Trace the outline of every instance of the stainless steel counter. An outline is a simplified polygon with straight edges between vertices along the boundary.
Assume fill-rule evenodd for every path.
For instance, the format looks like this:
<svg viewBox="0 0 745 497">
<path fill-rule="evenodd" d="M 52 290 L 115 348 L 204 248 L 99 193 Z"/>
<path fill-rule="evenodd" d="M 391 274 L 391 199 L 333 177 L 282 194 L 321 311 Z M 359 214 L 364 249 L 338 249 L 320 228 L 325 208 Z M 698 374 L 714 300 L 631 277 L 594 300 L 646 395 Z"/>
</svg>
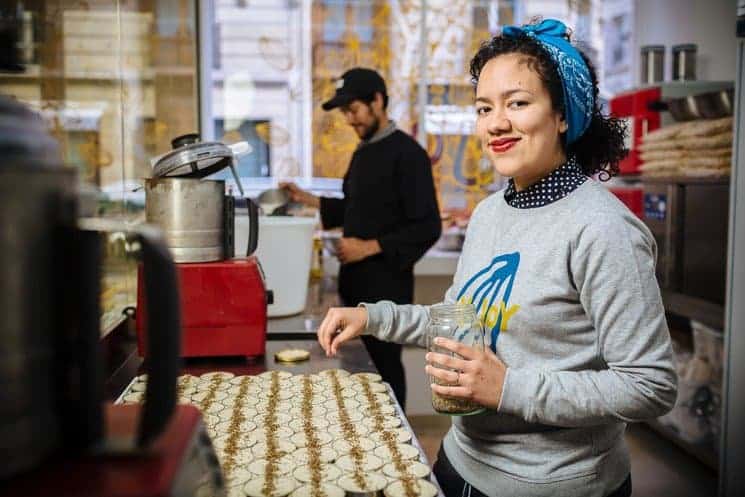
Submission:
<svg viewBox="0 0 745 497">
<path fill-rule="evenodd" d="M 300 313 L 292 316 L 269 318 L 267 326 L 268 340 L 285 339 L 314 339 L 319 325 L 326 314 L 329 308 L 340 305 L 337 293 L 337 281 L 335 277 L 327 276 L 321 279 L 314 279 L 309 281 L 309 286 L 305 309 Z"/>
<path fill-rule="evenodd" d="M 352 373 L 359 372 L 377 372 L 362 342 L 358 339 L 353 340 L 346 344 L 336 357 L 331 358 L 327 357 L 316 340 L 277 340 L 270 337 L 266 344 L 266 353 L 264 357 L 252 362 L 248 362 L 242 357 L 235 357 L 193 358 L 185 359 L 180 374 L 187 374 L 200 375 L 204 373 L 216 371 L 224 371 L 233 373 L 237 375 L 254 375 L 271 370 L 281 370 L 290 372 L 294 374 L 306 374 L 315 373 L 328 369 L 344 369 Z M 309 360 L 292 364 L 282 363 L 275 360 L 275 353 L 288 348 L 300 348 L 309 351 L 311 355 Z"/>
</svg>

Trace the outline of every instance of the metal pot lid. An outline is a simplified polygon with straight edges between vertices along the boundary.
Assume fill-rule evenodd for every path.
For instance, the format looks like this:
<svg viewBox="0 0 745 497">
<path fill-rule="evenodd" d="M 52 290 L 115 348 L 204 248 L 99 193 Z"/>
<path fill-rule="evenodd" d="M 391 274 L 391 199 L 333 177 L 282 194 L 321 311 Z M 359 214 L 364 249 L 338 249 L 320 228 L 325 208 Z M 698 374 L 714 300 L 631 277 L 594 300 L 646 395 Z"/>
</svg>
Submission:
<svg viewBox="0 0 745 497">
<path fill-rule="evenodd" d="M 239 142 L 231 145 L 227 145 L 221 142 L 200 142 L 199 134 L 191 133 L 174 138 L 171 142 L 173 150 L 152 159 L 153 177 L 169 177 L 192 178 L 200 179 L 218 172 L 226 167 L 230 168 L 242 197 L 244 193 L 241 182 L 234 167 L 236 158 L 251 153 L 251 146 L 246 142 Z"/>
<path fill-rule="evenodd" d="M 153 159 L 153 177 L 162 177 L 204 178 L 232 165 L 234 155 L 231 148 L 220 142 L 200 142 L 198 134 L 189 134 L 180 136 L 172 140 L 173 150 Z"/>
</svg>

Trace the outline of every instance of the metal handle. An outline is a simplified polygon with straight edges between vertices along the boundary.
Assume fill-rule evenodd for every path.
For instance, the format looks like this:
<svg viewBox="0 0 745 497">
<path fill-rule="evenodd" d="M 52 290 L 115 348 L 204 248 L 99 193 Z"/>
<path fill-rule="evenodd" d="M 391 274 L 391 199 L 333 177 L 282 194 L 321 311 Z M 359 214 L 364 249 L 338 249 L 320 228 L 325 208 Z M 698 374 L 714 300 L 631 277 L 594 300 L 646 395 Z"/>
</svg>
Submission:
<svg viewBox="0 0 745 497">
<path fill-rule="evenodd" d="M 185 145 L 193 144 L 198 142 L 200 138 L 199 134 L 195 133 L 190 133 L 188 134 L 181 135 L 171 140 L 172 149 L 176 149 Z"/>
<path fill-rule="evenodd" d="M 61 250 L 66 262 L 60 269 L 67 278 L 74 277 L 78 282 L 73 291 L 62 293 L 65 304 L 65 319 L 70 322 L 70 334 L 65 337 L 64 353 L 66 362 L 62 378 L 66 386 L 64 391 L 67 399 L 63 406 L 66 430 L 65 435 L 67 445 L 84 449 L 93 447 L 103 438 L 103 416 L 101 408 L 103 397 L 103 383 L 100 344 L 100 291 L 102 252 L 101 232 L 82 229 L 73 231 L 63 238 Z"/>
<path fill-rule="evenodd" d="M 667 101 L 661 100 L 656 100 L 647 102 L 647 110 L 655 112 L 668 111 L 669 109 L 669 105 Z"/>
<path fill-rule="evenodd" d="M 103 232 L 122 232 L 140 244 L 143 267 L 147 316 L 146 330 L 147 334 L 146 371 L 148 378 L 144 404 L 140 415 L 137 442 L 138 447 L 144 447 L 162 433 L 175 409 L 177 376 L 180 364 L 180 315 L 178 285 L 175 265 L 160 230 L 152 225 L 141 225 L 134 229 L 119 222 L 97 218 L 82 218 L 77 221 L 81 232 L 94 232 L 97 237 Z M 100 292 L 96 291 L 95 300 L 100 299 Z"/>
<path fill-rule="evenodd" d="M 148 377 L 144 406 L 139 421 L 138 446 L 143 447 L 155 439 L 165 428 L 175 408 L 176 402 L 176 386 L 180 360 L 180 319 L 179 298 L 176 269 L 167 246 L 159 230 L 147 225 L 139 227 L 136 233 L 141 243 L 147 314 L 146 332 L 148 345 L 145 359 Z"/>
<path fill-rule="evenodd" d="M 245 193 L 240 179 L 235 168 L 235 159 L 234 159 L 230 161 L 230 169 L 240 193 L 241 196 L 245 196 Z"/>
<path fill-rule="evenodd" d="M 250 198 L 246 198 L 249 217 L 249 232 L 246 255 L 251 256 L 256 249 L 258 244 L 259 214 L 259 208 Z"/>
</svg>

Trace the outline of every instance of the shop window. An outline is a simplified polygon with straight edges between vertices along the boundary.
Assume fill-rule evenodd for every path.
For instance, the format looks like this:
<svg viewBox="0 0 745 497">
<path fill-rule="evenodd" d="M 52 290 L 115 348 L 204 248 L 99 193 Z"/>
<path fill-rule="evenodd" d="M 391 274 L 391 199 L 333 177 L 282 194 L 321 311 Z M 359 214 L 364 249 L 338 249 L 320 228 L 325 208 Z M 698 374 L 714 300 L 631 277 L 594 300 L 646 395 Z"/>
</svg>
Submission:
<svg viewBox="0 0 745 497">
<path fill-rule="evenodd" d="M 306 2 L 281 0 L 273 0 L 257 3 L 228 0 L 214 0 L 213 25 L 205 30 L 200 42 L 211 45 L 201 49 L 213 57 L 206 78 L 208 83 L 202 97 L 210 100 L 212 129 L 203 138 L 218 139 L 229 143 L 240 140 L 248 140 L 254 149 L 253 153 L 243 158 L 239 166 L 239 176 L 246 178 L 271 176 L 293 177 L 304 175 L 302 165 L 310 163 L 308 151 L 309 121 L 307 96 L 309 92 L 308 59 L 305 52 L 308 25 L 303 23 Z"/>
<path fill-rule="evenodd" d="M 324 42 L 341 42 L 348 33 L 352 33 L 363 42 L 371 42 L 374 30 L 369 22 L 372 17 L 373 9 L 373 2 L 364 0 L 322 0 L 320 3 L 324 9 L 322 37 Z"/>
<path fill-rule="evenodd" d="M 266 140 L 260 137 L 260 133 L 271 133 L 271 125 L 269 120 L 244 120 L 235 129 L 225 132 L 224 119 L 215 119 L 215 130 L 216 136 L 222 136 L 225 141 L 229 142 L 244 141 L 248 142 L 252 149 L 252 153 L 241 158 L 237 164 L 237 171 L 240 177 L 266 177 L 271 176 L 270 157 L 271 150 Z M 232 179 L 232 173 L 228 170 L 224 170 L 213 176 L 220 179 Z"/>
</svg>

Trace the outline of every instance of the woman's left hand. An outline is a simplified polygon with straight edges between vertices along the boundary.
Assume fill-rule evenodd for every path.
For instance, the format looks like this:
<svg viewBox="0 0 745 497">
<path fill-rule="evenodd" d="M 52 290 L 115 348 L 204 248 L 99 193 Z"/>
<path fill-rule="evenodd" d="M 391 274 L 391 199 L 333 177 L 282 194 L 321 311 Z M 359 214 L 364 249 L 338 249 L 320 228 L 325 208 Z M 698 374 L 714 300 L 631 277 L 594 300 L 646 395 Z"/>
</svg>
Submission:
<svg viewBox="0 0 745 497">
<path fill-rule="evenodd" d="M 434 344 L 441 348 L 455 353 L 462 358 L 434 352 L 427 353 L 426 360 L 428 364 L 425 368 L 426 373 L 452 386 L 431 384 L 432 391 L 442 396 L 468 400 L 491 409 L 497 409 L 500 403 L 506 371 L 506 366 L 488 347 L 482 351 L 452 340 L 437 337 Z"/>
</svg>

